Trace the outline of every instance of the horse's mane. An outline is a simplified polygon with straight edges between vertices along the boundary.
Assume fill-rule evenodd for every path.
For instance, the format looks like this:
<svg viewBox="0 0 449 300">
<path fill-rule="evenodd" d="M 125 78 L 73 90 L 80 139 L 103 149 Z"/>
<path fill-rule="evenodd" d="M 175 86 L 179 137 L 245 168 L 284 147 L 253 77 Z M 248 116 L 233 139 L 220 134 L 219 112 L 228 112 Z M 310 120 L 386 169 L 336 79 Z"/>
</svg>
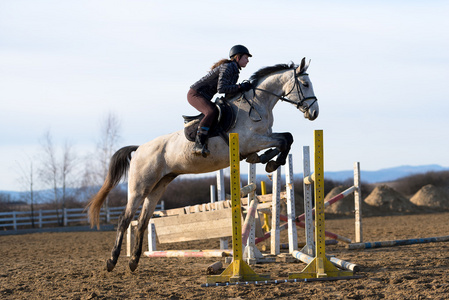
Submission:
<svg viewBox="0 0 449 300">
<path fill-rule="evenodd" d="M 292 62 L 289 64 L 279 64 L 272 66 L 262 68 L 254 73 L 250 78 L 249 80 L 252 84 L 253 86 L 257 86 L 260 80 L 265 77 L 276 72 L 284 70 L 292 69 L 298 67 Z"/>
</svg>

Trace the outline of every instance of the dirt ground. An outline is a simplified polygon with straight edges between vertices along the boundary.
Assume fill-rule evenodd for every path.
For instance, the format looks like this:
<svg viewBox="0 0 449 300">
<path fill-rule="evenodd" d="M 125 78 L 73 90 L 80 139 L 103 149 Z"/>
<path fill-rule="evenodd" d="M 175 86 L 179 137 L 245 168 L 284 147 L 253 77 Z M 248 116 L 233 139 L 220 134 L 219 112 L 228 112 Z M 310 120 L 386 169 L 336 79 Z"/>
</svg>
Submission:
<svg viewBox="0 0 449 300">
<path fill-rule="evenodd" d="M 221 258 L 142 258 L 138 269 L 132 274 L 127 267 L 127 257 L 122 254 L 115 270 L 109 274 L 105 269 L 105 261 L 109 256 L 115 236 L 115 232 L 82 232 L 78 233 L 39 233 L 11 236 L 0 236 L 0 299 L 7 299 L 384 299 L 449 299 L 449 242 L 421 244 L 366 250 L 347 250 L 343 244 L 327 246 L 327 254 L 361 265 L 361 279 L 319 282 L 209 287 L 200 287 L 206 280 L 206 267 Z M 444 236 L 449 234 L 449 213 L 363 218 L 364 241 L 374 241 L 425 237 Z M 270 273 L 272 279 L 288 279 L 288 272 L 299 272 L 305 267 L 304 263 L 278 263 L 255 265 L 252 269 L 258 273 Z M 354 238 L 354 219 L 337 219 L 326 221 L 326 229 L 348 237 Z M 206 241 L 159 245 L 158 250 L 173 249 L 219 249 L 219 240 Z M 283 242 L 287 241 L 283 231 Z M 299 238 L 304 237 L 300 231 Z"/>
</svg>

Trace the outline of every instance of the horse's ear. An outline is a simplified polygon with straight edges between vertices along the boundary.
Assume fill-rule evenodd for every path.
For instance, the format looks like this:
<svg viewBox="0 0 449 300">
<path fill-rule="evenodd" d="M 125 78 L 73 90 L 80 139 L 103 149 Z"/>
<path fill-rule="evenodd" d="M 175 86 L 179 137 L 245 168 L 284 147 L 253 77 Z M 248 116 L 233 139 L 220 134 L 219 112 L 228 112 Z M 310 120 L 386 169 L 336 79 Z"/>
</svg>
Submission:
<svg viewBox="0 0 449 300">
<path fill-rule="evenodd" d="M 307 70 L 310 64 L 310 59 L 309 61 L 306 65 L 306 58 L 304 57 L 301 61 L 301 63 L 299 67 L 297 69 L 297 74 L 305 73 Z"/>
</svg>

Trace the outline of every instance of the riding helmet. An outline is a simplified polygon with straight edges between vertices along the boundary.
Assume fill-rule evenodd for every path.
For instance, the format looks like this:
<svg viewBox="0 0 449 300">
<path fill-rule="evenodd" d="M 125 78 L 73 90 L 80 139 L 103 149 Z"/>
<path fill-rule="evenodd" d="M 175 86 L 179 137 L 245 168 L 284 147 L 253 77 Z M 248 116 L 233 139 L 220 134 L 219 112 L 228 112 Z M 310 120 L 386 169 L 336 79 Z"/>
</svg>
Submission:
<svg viewBox="0 0 449 300">
<path fill-rule="evenodd" d="M 241 45 L 236 45 L 232 47 L 229 53 L 229 57 L 231 58 L 237 54 L 245 54 L 249 56 L 249 57 L 253 57 L 252 56 L 249 52 L 249 51 L 245 46 Z"/>
</svg>

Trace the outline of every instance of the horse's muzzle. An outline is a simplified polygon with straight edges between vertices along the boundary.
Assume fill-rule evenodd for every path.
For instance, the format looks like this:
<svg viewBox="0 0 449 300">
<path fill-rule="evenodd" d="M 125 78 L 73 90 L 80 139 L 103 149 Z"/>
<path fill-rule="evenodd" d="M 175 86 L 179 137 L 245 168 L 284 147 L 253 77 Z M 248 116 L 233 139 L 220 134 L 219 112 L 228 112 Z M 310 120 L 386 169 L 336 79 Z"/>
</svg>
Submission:
<svg viewBox="0 0 449 300">
<path fill-rule="evenodd" d="M 309 120 L 312 121 L 314 120 L 318 117 L 319 113 L 317 110 L 313 109 L 314 110 L 309 109 L 305 111 L 304 112 L 304 117 Z"/>
</svg>

